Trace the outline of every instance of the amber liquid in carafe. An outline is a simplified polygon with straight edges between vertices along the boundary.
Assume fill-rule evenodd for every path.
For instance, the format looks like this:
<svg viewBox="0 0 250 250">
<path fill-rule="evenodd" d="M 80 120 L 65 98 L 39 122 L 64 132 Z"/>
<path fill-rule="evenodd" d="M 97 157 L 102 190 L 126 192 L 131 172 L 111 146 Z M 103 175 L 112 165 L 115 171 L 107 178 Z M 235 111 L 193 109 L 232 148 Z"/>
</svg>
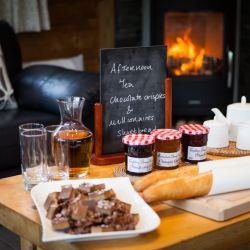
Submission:
<svg viewBox="0 0 250 250">
<path fill-rule="evenodd" d="M 90 131 L 72 130 L 62 130 L 55 135 L 53 140 L 54 142 L 53 148 L 55 160 L 56 164 L 60 165 L 63 157 L 64 159 L 63 161 L 69 165 L 69 177 L 80 177 L 84 176 L 88 173 L 90 165 L 90 161 L 92 152 L 93 144 L 93 135 Z"/>
</svg>

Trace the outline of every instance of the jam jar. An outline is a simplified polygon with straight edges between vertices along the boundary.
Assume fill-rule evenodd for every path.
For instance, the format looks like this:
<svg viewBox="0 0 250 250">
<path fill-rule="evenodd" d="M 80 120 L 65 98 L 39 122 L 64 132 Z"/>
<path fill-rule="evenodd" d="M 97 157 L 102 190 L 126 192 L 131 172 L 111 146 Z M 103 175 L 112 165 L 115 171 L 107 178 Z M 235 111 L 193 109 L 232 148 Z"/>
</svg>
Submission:
<svg viewBox="0 0 250 250">
<path fill-rule="evenodd" d="M 183 161 L 192 163 L 196 163 L 200 161 L 204 161 L 206 159 L 207 145 L 207 141 L 209 130 L 209 128 L 205 126 L 198 124 L 187 124 L 180 127 L 179 130 L 182 134 L 181 145 L 182 143 L 182 157 Z"/>
<path fill-rule="evenodd" d="M 179 131 L 172 129 L 156 129 L 151 132 L 151 135 L 155 136 L 154 157 L 154 168 L 162 170 L 163 169 L 174 169 L 178 167 L 180 160 L 180 140 L 182 135 Z"/>
<path fill-rule="evenodd" d="M 151 172 L 153 168 L 153 154 L 154 140 L 155 142 L 154 136 L 146 134 L 130 134 L 130 135 L 123 136 L 122 141 L 124 145 L 125 153 L 125 160 L 126 172 L 131 175 L 135 175 L 139 176 L 147 174 Z"/>
</svg>

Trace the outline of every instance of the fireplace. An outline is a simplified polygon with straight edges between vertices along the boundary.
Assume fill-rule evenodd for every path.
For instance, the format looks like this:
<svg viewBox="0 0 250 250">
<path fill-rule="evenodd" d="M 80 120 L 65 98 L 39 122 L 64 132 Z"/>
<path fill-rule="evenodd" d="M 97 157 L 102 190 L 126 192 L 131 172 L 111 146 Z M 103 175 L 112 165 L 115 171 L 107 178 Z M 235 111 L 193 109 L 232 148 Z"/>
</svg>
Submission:
<svg viewBox="0 0 250 250">
<path fill-rule="evenodd" d="M 223 13 L 195 12 L 189 12 L 185 13 L 181 12 L 166 12 L 164 15 L 164 44 L 168 45 L 168 68 L 171 76 L 190 75 L 214 75 L 222 73 L 223 63 L 223 42 L 224 36 Z"/>
<path fill-rule="evenodd" d="M 173 114 L 175 117 L 198 116 L 211 116 L 211 108 L 217 107 L 225 111 L 227 104 L 233 102 L 233 98 L 234 92 L 237 86 L 234 85 L 234 78 L 236 71 L 235 63 L 237 58 L 235 53 L 236 49 L 236 39 L 237 27 L 236 23 L 237 7 L 236 0 L 174 0 L 157 0 L 151 2 L 151 44 L 153 45 L 165 43 L 168 48 L 168 57 L 167 61 L 168 69 L 168 74 L 173 80 Z"/>
</svg>

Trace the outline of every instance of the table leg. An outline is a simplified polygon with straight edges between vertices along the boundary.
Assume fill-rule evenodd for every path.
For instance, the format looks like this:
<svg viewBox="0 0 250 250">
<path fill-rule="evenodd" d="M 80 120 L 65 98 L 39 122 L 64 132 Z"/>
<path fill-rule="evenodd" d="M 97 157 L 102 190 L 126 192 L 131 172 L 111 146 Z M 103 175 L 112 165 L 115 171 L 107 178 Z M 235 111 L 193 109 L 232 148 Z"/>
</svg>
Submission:
<svg viewBox="0 0 250 250">
<path fill-rule="evenodd" d="M 20 238 L 21 246 L 21 250 L 36 250 L 35 244 L 34 246 L 30 241 L 29 241 L 21 237 Z"/>
</svg>

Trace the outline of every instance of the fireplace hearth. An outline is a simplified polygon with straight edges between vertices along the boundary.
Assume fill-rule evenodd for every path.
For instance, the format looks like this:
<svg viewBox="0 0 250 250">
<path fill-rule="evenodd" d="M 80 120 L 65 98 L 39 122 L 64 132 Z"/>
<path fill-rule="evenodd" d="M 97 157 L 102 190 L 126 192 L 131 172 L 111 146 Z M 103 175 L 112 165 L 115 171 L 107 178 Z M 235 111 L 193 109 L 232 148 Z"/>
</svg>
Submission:
<svg viewBox="0 0 250 250">
<path fill-rule="evenodd" d="M 168 57 L 167 61 L 168 69 L 168 74 L 173 80 L 173 112 L 174 118 L 182 117 L 205 117 L 211 115 L 211 108 L 217 107 L 225 111 L 227 104 L 232 103 L 235 89 L 237 87 L 234 82 L 234 75 L 237 69 L 235 66 L 237 58 L 236 52 L 237 46 L 235 37 L 237 36 L 237 0 L 174 0 L 157 0 L 151 2 L 151 45 L 166 44 L 168 48 Z"/>
</svg>

